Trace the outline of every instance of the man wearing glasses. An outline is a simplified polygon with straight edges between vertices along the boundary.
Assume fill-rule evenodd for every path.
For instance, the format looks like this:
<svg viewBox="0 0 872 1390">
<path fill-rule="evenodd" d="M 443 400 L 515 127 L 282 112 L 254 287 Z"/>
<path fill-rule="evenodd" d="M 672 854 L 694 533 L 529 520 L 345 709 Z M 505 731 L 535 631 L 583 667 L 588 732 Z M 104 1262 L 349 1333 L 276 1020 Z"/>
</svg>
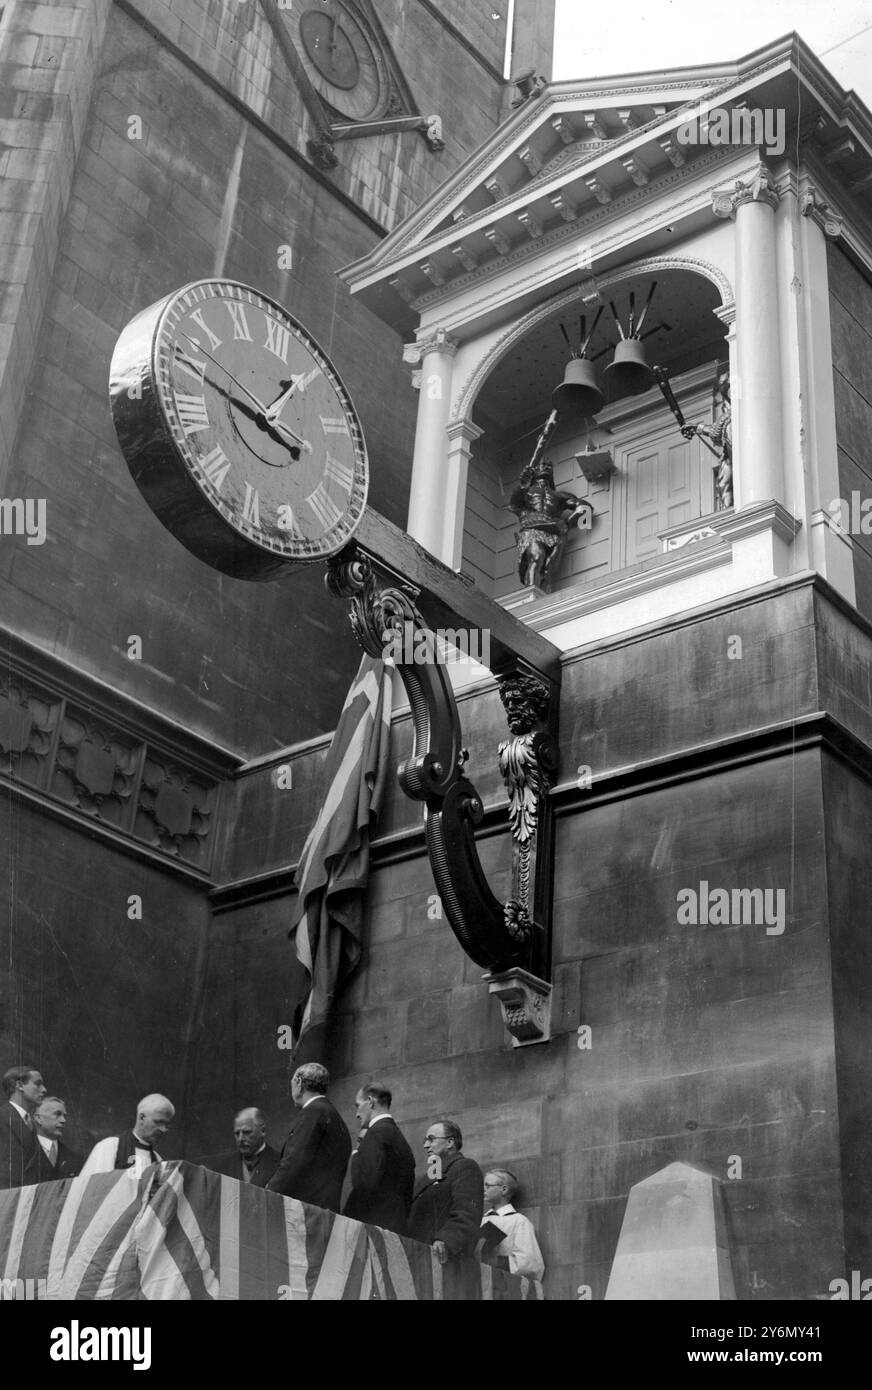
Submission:
<svg viewBox="0 0 872 1390">
<path fill-rule="evenodd" d="M 408 1236 L 431 1246 L 442 1264 L 470 1253 L 479 1233 L 483 1207 L 483 1174 L 478 1164 L 462 1155 L 462 1134 L 459 1126 L 449 1120 L 431 1123 L 425 1136 L 424 1147 L 427 1158 L 427 1175 L 416 1183 L 409 1219 Z"/>
</svg>

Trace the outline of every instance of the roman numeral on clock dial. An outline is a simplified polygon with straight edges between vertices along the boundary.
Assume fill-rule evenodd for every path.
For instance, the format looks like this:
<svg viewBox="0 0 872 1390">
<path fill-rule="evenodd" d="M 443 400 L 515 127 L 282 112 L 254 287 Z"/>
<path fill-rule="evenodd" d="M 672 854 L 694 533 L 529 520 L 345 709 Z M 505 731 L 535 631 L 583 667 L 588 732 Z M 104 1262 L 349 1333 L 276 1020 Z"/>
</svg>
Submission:
<svg viewBox="0 0 872 1390">
<path fill-rule="evenodd" d="M 181 426 L 186 437 L 199 431 L 209 428 L 209 420 L 204 396 L 189 395 L 175 392 L 174 397 L 175 404 Z"/>
<path fill-rule="evenodd" d="M 332 529 L 342 517 L 342 511 L 329 496 L 324 488 L 324 484 L 320 483 L 313 493 L 306 498 L 307 502 L 325 531 Z"/>
<path fill-rule="evenodd" d="M 342 417 L 320 417 L 322 429 L 325 433 L 330 433 L 339 434 L 347 436 L 349 432 L 347 421 Z"/>
<path fill-rule="evenodd" d="M 336 482 L 350 494 L 352 488 L 354 475 L 351 467 L 329 455 L 328 454 L 324 470 L 325 478 Z"/>
<path fill-rule="evenodd" d="M 270 317 L 265 315 L 267 337 L 264 347 L 272 352 L 287 364 L 287 360 L 290 341 L 290 331 Z"/>
<path fill-rule="evenodd" d="M 229 460 L 220 446 L 216 446 L 210 453 L 204 456 L 201 461 L 201 466 L 206 476 L 216 491 L 220 492 L 224 481 L 231 465 Z"/>
<path fill-rule="evenodd" d="M 207 336 L 209 340 L 210 348 L 213 352 L 221 345 L 222 341 L 209 327 L 206 323 L 204 318 L 202 309 L 197 309 L 191 313 L 190 317 L 200 328 Z"/>
<path fill-rule="evenodd" d="M 227 299 L 226 304 L 233 320 L 234 340 L 241 339 L 247 341 L 252 341 L 243 304 Z"/>
<path fill-rule="evenodd" d="M 175 349 L 175 364 L 178 370 L 187 373 L 199 386 L 203 386 L 206 367 L 206 361 L 196 358 L 182 348 L 180 344 L 176 342 Z"/>
<path fill-rule="evenodd" d="M 245 481 L 245 497 L 243 501 L 243 519 L 259 529 L 261 525 L 259 511 L 259 494 L 249 483 Z"/>
</svg>

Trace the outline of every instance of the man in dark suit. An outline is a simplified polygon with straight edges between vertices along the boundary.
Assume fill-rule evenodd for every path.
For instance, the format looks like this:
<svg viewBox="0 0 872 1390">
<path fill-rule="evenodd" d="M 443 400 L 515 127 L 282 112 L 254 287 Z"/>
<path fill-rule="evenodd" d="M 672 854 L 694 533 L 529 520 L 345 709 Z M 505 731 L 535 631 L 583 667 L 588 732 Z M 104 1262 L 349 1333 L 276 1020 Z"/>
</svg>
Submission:
<svg viewBox="0 0 872 1390">
<path fill-rule="evenodd" d="M 201 1165 L 217 1173 L 223 1174 L 254 1186 L 265 1187 L 273 1175 L 279 1162 L 279 1153 L 268 1144 L 266 1138 L 266 1118 L 259 1109 L 251 1107 L 242 1110 L 235 1116 L 233 1131 L 236 1147 L 234 1151 L 196 1160 Z"/>
<path fill-rule="evenodd" d="M 7 1071 L 2 1079 L 5 1101 L 0 1107 L 0 1190 L 40 1182 L 39 1148 L 33 1117 L 35 1110 L 46 1093 L 46 1087 L 38 1070 L 26 1066 L 18 1066 Z"/>
<path fill-rule="evenodd" d="M 351 1150 L 350 1134 L 341 1117 L 325 1095 L 330 1081 L 327 1069 L 317 1063 L 307 1063 L 296 1070 L 291 1081 L 291 1096 L 300 1113 L 291 1124 L 278 1167 L 267 1185 L 268 1189 L 335 1212 L 339 1211 L 342 1185 Z"/>
<path fill-rule="evenodd" d="M 483 1206 L 483 1175 L 478 1163 L 461 1156 L 462 1136 L 459 1126 L 449 1121 L 436 1121 L 429 1126 L 424 1143 L 428 1160 L 427 1175 L 416 1183 L 407 1231 L 408 1236 L 431 1246 L 442 1264 L 470 1253 L 479 1235 Z"/>
<path fill-rule="evenodd" d="M 343 1210 L 343 1215 L 404 1235 L 414 1188 L 414 1158 L 411 1148 L 390 1114 L 392 1094 L 382 1083 L 373 1082 L 361 1088 L 356 1097 L 356 1115 L 363 1131 L 357 1150 L 352 1155 L 350 1172 L 352 1188 Z"/>
<path fill-rule="evenodd" d="M 67 1122 L 66 1103 L 58 1097 L 45 1096 L 34 1114 L 39 1152 L 39 1181 L 60 1180 L 78 1175 L 84 1163 L 84 1156 L 67 1147 L 62 1141 Z"/>
</svg>

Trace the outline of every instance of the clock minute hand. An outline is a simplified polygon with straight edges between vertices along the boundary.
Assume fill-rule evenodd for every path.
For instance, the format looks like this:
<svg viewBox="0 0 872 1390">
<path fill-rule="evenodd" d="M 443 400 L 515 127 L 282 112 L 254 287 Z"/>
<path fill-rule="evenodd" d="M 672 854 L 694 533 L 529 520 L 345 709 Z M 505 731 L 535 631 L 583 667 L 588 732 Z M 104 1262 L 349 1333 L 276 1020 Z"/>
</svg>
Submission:
<svg viewBox="0 0 872 1390">
<path fill-rule="evenodd" d="M 266 406 L 241 382 L 231 373 L 227 367 L 216 358 L 204 347 L 197 341 L 180 329 L 180 336 L 185 337 L 194 348 L 205 356 L 225 373 L 231 382 L 247 396 L 258 408 L 259 412 L 266 413 Z"/>
</svg>

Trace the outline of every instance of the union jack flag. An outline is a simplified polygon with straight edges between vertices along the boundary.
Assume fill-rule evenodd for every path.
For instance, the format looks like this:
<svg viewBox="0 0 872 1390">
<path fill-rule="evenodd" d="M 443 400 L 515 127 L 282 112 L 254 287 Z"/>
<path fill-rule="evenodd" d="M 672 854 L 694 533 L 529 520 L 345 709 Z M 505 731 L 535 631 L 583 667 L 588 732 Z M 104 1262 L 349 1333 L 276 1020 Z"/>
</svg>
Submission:
<svg viewBox="0 0 872 1390">
<path fill-rule="evenodd" d="M 323 1033 L 331 1013 L 334 996 L 360 960 L 363 902 L 369 867 L 369 833 L 371 818 L 378 815 L 387 781 L 392 703 L 391 669 L 379 660 L 365 655 L 347 696 L 325 761 L 325 792 L 322 806 L 305 842 L 297 873 L 298 897 L 290 933 L 295 939 L 295 951 L 309 978 L 309 994 L 297 1010 L 294 1021 L 295 1060 L 304 1061 L 299 1044 L 307 1033 L 306 1052 L 314 1057 L 323 1051 Z"/>
<path fill-rule="evenodd" d="M 47 1300 L 310 1301 L 528 1300 L 542 1298 L 540 1285 L 471 1260 L 442 1267 L 428 1246 L 178 1160 L 152 1165 L 137 1181 L 124 1170 L 0 1191 L 0 1300 L 12 1296 L 19 1280 Z"/>
</svg>

